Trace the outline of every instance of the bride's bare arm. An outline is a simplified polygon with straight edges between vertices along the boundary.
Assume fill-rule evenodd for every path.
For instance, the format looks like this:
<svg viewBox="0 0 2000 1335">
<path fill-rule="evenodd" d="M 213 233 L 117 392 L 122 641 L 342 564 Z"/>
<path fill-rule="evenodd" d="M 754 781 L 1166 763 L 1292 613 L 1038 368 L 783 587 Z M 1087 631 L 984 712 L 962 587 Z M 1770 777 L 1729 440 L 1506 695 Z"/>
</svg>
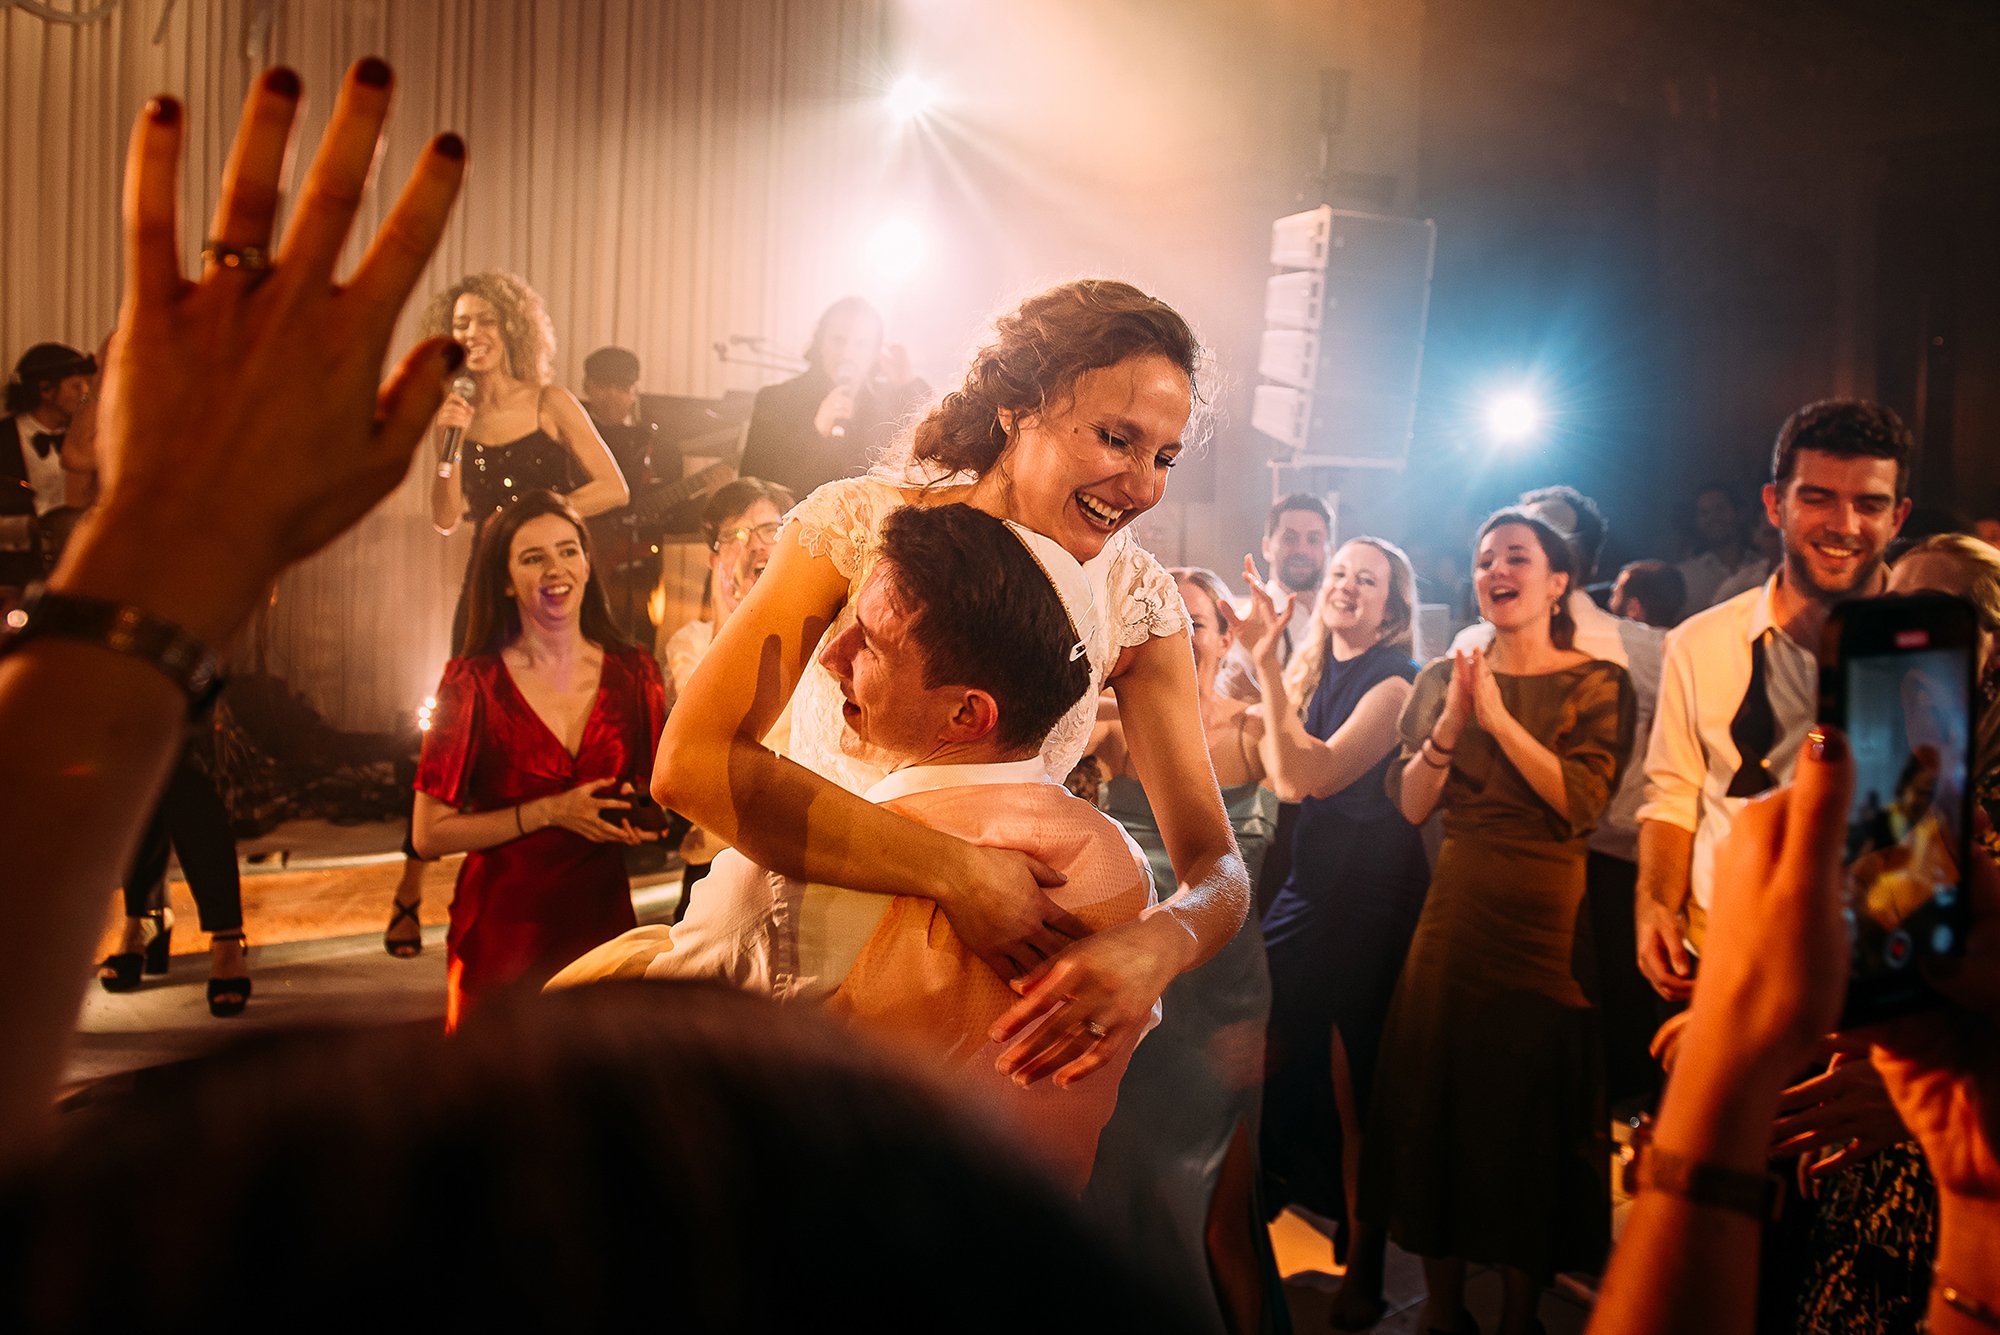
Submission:
<svg viewBox="0 0 2000 1335">
<path fill-rule="evenodd" d="M 1063 877 L 1024 854 L 974 845 L 894 815 L 766 748 L 760 743 L 795 690 L 808 658 L 847 597 L 848 582 L 828 556 L 812 554 L 788 528 L 749 598 L 727 619 L 667 721 L 653 774 L 653 796 L 772 870 L 820 883 L 935 900 L 962 939 L 1005 978 L 1026 972 L 1087 932 L 1083 925 L 1048 899 L 1041 886 L 1062 884 Z"/>
<path fill-rule="evenodd" d="M 1069 948 L 1028 981 L 1022 1000 L 995 1025 L 995 1040 L 1018 1039 L 1001 1058 L 1001 1068 L 1028 1082 L 1053 1073 L 1059 1085 L 1072 1082 L 1096 1069 L 1145 1026 L 1153 1006 L 1173 978 L 1215 956 L 1240 930 L 1250 903 L 1250 880 L 1223 806 L 1202 728 L 1191 647 L 1186 633 L 1151 638 L 1126 652 L 1112 678 L 1131 762 L 1149 798 L 1179 884 L 1170 896 L 1136 921 L 1109 928 Z M 1072 1036 L 1087 1021 L 1104 1033 L 1081 1051 Z"/>
</svg>

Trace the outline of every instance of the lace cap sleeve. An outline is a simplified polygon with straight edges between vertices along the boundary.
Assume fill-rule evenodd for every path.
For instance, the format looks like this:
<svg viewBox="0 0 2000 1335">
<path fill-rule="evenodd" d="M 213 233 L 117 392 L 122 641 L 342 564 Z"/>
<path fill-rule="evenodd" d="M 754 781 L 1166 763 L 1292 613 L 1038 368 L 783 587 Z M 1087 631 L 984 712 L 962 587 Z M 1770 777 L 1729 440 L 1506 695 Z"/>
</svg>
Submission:
<svg viewBox="0 0 2000 1335">
<path fill-rule="evenodd" d="M 888 513 L 904 504 L 897 487 L 874 477 L 840 479 L 821 486 L 793 508 L 784 518 L 784 531 L 795 534 L 801 546 L 811 555 L 827 557 L 850 583 L 862 573 L 868 557 L 878 543 L 881 525 Z"/>
<path fill-rule="evenodd" d="M 1106 578 L 1117 650 L 1138 645 L 1153 637 L 1173 635 L 1187 629 L 1188 619 L 1184 601 L 1171 575 L 1154 556 L 1129 539 L 1112 555 Z"/>
</svg>

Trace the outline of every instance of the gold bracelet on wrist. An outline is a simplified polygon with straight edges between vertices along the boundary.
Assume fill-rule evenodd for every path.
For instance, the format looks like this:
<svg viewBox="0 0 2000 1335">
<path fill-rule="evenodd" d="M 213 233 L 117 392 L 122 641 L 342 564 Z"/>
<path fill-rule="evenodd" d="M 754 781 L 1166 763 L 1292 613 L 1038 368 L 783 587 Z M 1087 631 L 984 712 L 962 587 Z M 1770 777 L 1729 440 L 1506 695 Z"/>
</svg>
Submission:
<svg viewBox="0 0 2000 1335">
<path fill-rule="evenodd" d="M 1771 1176 L 1698 1161 L 1649 1144 L 1640 1152 L 1634 1169 L 1639 1192 L 1653 1190 L 1680 1197 L 1694 1204 L 1725 1210 L 1762 1222 L 1771 1217 L 1775 1196 Z"/>
<path fill-rule="evenodd" d="M 1934 1275 L 1934 1292 L 1938 1299 L 1951 1309 L 1975 1323 L 1994 1330 L 2000 1330 L 2000 1311 L 1947 1281 L 1943 1277 Z"/>
</svg>

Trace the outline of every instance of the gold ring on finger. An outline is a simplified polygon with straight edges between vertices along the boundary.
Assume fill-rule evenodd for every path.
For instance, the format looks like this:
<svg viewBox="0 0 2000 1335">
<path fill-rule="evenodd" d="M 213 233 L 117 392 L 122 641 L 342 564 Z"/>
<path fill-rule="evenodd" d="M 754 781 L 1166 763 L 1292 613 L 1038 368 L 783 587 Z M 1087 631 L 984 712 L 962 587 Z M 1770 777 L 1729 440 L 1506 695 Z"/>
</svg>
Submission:
<svg viewBox="0 0 2000 1335">
<path fill-rule="evenodd" d="M 262 247 L 254 245 L 232 246 L 215 239 L 208 239 L 200 252 L 203 260 L 225 270 L 243 271 L 254 276 L 262 275 L 271 268 L 269 253 Z"/>
<path fill-rule="evenodd" d="M 1107 1036 L 1107 1031 L 1104 1026 L 1094 1020 L 1086 1020 L 1081 1027 L 1086 1034 L 1090 1036 L 1093 1041 L 1103 1041 Z"/>
</svg>

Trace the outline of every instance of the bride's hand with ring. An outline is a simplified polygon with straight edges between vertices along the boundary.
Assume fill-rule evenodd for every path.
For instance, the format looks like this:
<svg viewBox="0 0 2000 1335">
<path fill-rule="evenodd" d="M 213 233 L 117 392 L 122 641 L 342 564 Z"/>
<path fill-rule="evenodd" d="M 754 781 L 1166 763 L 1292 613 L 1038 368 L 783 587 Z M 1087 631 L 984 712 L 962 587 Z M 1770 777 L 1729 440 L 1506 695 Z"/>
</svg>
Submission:
<svg viewBox="0 0 2000 1335">
<path fill-rule="evenodd" d="M 1025 1086 L 1050 1075 L 1063 1088 L 1096 1071 L 1121 1052 L 1129 1052 L 1150 1025 L 1154 1004 L 1172 981 L 1194 959 L 1195 941 L 1173 916 L 1156 908 L 1145 917 L 1106 928 L 1050 960 L 1016 984 L 1022 998 L 993 1025 L 988 1037 L 1007 1046 L 998 1059 L 996 1068 Z"/>
</svg>

